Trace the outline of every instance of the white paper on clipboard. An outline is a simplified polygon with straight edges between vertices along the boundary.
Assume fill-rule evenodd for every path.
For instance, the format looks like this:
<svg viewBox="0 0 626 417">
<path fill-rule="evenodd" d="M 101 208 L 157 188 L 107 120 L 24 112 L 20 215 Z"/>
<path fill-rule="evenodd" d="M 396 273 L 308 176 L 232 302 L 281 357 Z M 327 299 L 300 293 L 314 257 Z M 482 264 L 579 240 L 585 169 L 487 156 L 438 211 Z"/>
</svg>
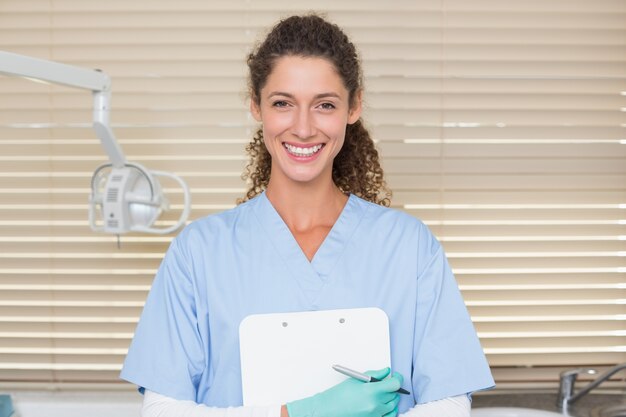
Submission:
<svg viewBox="0 0 626 417">
<path fill-rule="evenodd" d="M 239 327 L 243 398 L 244 406 L 257 406 L 279 404 L 309 396 L 326 389 L 346 379 L 346 377 L 333 370 L 331 365 L 338 364 L 360 371 L 390 367 L 389 323 L 387 315 L 379 308 L 349 309 L 252 315 L 243 319 Z"/>
</svg>

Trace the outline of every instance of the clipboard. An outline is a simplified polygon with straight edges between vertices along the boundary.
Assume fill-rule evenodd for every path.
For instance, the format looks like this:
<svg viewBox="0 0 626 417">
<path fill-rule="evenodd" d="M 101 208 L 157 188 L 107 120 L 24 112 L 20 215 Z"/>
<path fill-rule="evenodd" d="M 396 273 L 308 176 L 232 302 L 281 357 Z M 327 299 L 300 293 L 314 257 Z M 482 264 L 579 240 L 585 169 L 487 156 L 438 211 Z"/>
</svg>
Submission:
<svg viewBox="0 0 626 417">
<path fill-rule="evenodd" d="M 378 308 L 348 309 L 251 315 L 243 319 L 239 328 L 243 402 L 244 406 L 276 405 L 310 396 L 332 386 L 348 378 L 332 369 L 332 365 L 338 364 L 360 371 L 390 367 L 389 321 L 386 313 Z"/>
</svg>

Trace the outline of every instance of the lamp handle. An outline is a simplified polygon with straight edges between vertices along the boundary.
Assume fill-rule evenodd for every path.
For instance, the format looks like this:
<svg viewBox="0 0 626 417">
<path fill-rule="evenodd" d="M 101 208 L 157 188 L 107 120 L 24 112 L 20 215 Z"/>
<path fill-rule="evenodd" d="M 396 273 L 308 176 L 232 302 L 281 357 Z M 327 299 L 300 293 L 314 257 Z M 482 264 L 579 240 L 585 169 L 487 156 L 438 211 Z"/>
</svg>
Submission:
<svg viewBox="0 0 626 417">
<path fill-rule="evenodd" d="M 184 225 L 188 218 L 191 210 L 191 195 L 188 187 L 182 178 L 174 174 L 162 171 L 152 171 L 151 169 L 150 173 L 155 176 L 166 177 L 173 179 L 180 185 L 183 191 L 184 201 L 183 210 L 176 224 L 172 226 L 165 228 L 143 227 L 144 226 L 131 227 L 133 231 L 157 234 L 168 234 L 174 232 Z"/>
</svg>

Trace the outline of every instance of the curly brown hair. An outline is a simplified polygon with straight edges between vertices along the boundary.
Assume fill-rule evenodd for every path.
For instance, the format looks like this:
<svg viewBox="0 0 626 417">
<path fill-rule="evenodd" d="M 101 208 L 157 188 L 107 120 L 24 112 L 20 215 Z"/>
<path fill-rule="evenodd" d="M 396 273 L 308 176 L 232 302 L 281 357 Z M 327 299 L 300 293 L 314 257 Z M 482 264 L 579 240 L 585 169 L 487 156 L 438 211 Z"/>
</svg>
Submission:
<svg viewBox="0 0 626 417">
<path fill-rule="evenodd" d="M 260 93 L 278 58 L 286 56 L 319 57 L 324 58 L 333 64 L 349 93 L 350 106 L 356 105 L 357 95 L 362 89 L 362 77 L 360 61 L 355 47 L 344 32 L 336 25 L 315 14 L 300 16 L 293 16 L 280 21 L 270 32 L 265 39 L 247 58 L 249 70 L 249 95 L 260 106 Z M 391 193 L 386 184 L 377 149 L 368 131 L 360 118 L 357 122 L 347 125 L 344 145 L 333 161 L 332 177 L 335 184 L 344 193 L 350 193 L 372 202 L 386 206 L 390 205 Z M 237 201 L 240 203 L 251 199 L 266 189 L 271 176 L 271 157 L 265 146 L 263 139 L 263 129 L 259 128 L 246 148 L 249 160 L 242 177 L 249 185 L 245 197 Z"/>
</svg>

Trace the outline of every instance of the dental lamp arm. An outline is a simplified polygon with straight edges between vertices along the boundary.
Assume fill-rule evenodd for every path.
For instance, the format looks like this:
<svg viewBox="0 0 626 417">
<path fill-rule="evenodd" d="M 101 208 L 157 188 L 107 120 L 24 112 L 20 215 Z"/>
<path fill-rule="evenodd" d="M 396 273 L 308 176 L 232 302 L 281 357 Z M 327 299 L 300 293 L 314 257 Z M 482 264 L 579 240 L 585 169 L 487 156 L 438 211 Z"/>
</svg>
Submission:
<svg viewBox="0 0 626 417">
<path fill-rule="evenodd" d="M 30 80 L 63 85 L 92 91 L 94 100 L 93 113 L 93 127 L 114 168 L 120 168 L 125 165 L 126 159 L 122 150 L 117 142 L 109 125 L 109 120 L 111 93 L 111 81 L 109 76 L 101 71 L 82 68 L 56 62 L 25 56 L 4 51 L 0 51 L 0 74 L 25 78 Z"/>
<path fill-rule="evenodd" d="M 119 234 L 131 231 L 161 234 L 171 233 L 184 225 L 189 214 L 191 202 L 189 190 L 182 178 L 172 174 L 158 171 L 151 171 L 136 163 L 128 163 L 111 129 L 109 120 L 111 93 L 111 80 L 104 72 L 16 54 L 0 50 L 0 74 L 83 89 L 91 91 L 93 95 L 93 127 L 110 161 L 96 169 L 92 178 L 89 211 L 89 224 L 93 231 Z M 155 176 L 168 177 L 178 182 L 184 193 L 184 208 L 177 222 L 172 227 L 158 228 L 152 226 L 159 216 L 170 207 L 167 200 L 162 194 L 162 190 Z M 105 176 L 101 171 L 105 168 L 110 169 L 110 175 Z M 97 221 L 100 212 L 101 221 Z"/>
<path fill-rule="evenodd" d="M 126 159 L 121 148 L 116 140 L 109 123 L 110 105 L 110 90 L 104 91 L 93 91 L 94 106 L 93 107 L 93 127 L 113 167 L 118 168 L 124 167 L 126 163 Z"/>
</svg>

